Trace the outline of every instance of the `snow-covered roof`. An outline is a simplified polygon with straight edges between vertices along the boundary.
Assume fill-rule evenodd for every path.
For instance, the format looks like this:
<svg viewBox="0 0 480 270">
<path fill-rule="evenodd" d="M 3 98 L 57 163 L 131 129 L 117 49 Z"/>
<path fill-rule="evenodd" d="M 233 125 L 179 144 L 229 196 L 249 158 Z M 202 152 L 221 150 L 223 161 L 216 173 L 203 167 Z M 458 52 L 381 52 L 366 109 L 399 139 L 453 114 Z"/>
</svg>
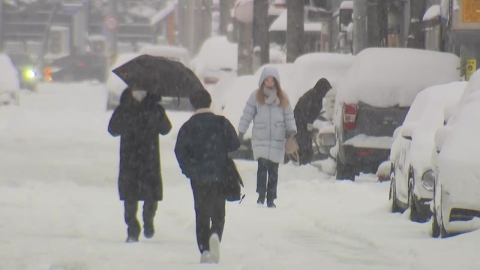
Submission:
<svg viewBox="0 0 480 270">
<path fill-rule="evenodd" d="M 151 17 L 150 22 L 151 25 L 154 25 L 161 21 L 167 16 L 174 11 L 177 4 L 178 0 L 173 0 L 175 1 L 169 1 L 163 9 L 158 12 L 158 13 Z"/>
<path fill-rule="evenodd" d="M 340 9 L 352 9 L 354 8 L 353 1 L 343 1 L 340 6 Z"/>
<path fill-rule="evenodd" d="M 423 21 L 427 21 L 432 20 L 440 16 L 441 16 L 441 10 L 440 5 L 433 5 L 428 9 L 424 15 L 423 20 Z"/>
<path fill-rule="evenodd" d="M 274 21 L 270 27 L 269 31 L 286 31 L 287 29 L 287 10 L 283 10 L 283 11 L 279 17 Z M 304 25 L 304 31 L 309 32 L 321 32 L 322 26 L 322 24 L 318 22 L 305 22 Z"/>
<path fill-rule="evenodd" d="M 452 54 L 424 50 L 397 48 L 370 48 L 363 51 L 356 56 L 354 62 L 346 76 L 342 79 L 339 85 L 337 103 L 342 102 L 355 104 L 361 102 L 378 107 L 388 107 L 398 105 L 405 107 L 410 106 L 419 92 L 428 87 L 435 85 L 444 84 L 456 81 L 460 81 L 460 72 L 458 68 L 460 65 L 460 59 L 456 56 Z"/>
</svg>

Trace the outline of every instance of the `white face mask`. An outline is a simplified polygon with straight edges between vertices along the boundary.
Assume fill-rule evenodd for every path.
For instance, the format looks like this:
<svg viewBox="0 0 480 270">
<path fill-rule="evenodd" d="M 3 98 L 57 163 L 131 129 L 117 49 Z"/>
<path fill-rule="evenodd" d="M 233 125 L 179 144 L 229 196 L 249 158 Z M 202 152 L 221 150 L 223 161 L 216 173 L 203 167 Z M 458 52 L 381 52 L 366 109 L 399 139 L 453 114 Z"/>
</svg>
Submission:
<svg viewBox="0 0 480 270">
<path fill-rule="evenodd" d="M 135 90 L 137 91 L 132 91 L 132 95 L 137 101 L 141 102 L 146 96 L 147 95 L 147 91 L 141 90 Z"/>
</svg>

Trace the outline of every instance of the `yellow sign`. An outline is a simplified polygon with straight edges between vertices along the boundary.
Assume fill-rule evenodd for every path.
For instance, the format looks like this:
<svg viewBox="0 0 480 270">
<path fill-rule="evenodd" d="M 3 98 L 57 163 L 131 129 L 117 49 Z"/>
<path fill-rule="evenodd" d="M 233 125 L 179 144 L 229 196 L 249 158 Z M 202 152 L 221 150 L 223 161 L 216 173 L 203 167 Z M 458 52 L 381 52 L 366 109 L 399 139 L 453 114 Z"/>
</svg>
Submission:
<svg viewBox="0 0 480 270">
<path fill-rule="evenodd" d="M 466 73 L 465 77 L 466 81 L 468 81 L 472 75 L 476 72 L 477 68 L 477 64 L 476 59 L 467 59 L 466 62 Z"/>
<path fill-rule="evenodd" d="M 467 23 L 480 23 L 480 0 L 462 0 L 462 13 L 463 15 L 462 22 Z"/>
</svg>

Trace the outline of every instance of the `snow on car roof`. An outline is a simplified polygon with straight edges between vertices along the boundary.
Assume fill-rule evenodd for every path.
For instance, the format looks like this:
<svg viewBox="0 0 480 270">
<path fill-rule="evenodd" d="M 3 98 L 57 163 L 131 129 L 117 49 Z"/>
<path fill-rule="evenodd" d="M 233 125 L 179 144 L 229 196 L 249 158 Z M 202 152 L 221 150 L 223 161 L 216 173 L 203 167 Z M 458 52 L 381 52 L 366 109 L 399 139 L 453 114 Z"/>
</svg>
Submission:
<svg viewBox="0 0 480 270">
<path fill-rule="evenodd" d="M 338 91 L 337 104 L 341 102 L 353 104 L 357 104 L 361 102 L 377 107 L 389 107 L 398 105 L 402 107 L 407 107 L 411 105 L 419 92 L 431 86 L 449 83 L 456 81 L 460 81 L 460 60 L 456 55 L 431 51 L 413 49 L 395 48 L 368 48 L 357 55 L 350 69 L 342 79 L 338 86 Z"/>
</svg>

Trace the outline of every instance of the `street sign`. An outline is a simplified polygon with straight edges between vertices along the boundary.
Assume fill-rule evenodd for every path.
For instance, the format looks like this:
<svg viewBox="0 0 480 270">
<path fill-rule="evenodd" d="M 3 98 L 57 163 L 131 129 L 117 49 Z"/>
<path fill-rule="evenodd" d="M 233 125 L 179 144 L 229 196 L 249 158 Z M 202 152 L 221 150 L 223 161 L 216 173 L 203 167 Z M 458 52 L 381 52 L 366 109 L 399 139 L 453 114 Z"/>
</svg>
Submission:
<svg viewBox="0 0 480 270">
<path fill-rule="evenodd" d="M 477 66 L 476 59 L 467 59 L 466 62 L 466 73 L 465 77 L 466 81 L 468 81 L 472 75 L 476 72 L 477 68 Z"/>
<path fill-rule="evenodd" d="M 462 3 L 462 12 L 463 16 L 462 21 L 465 23 L 480 23 L 480 1 L 476 0 L 463 0 Z"/>
<path fill-rule="evenodd" d="M 115 30 L 118 26 L 118 21 L 115 17 L 110 15 L 111 16 L 106 16 L 103 23 L 104 23 L 104 27 L 108 30 L 111 31 Z"/>
</svg>

